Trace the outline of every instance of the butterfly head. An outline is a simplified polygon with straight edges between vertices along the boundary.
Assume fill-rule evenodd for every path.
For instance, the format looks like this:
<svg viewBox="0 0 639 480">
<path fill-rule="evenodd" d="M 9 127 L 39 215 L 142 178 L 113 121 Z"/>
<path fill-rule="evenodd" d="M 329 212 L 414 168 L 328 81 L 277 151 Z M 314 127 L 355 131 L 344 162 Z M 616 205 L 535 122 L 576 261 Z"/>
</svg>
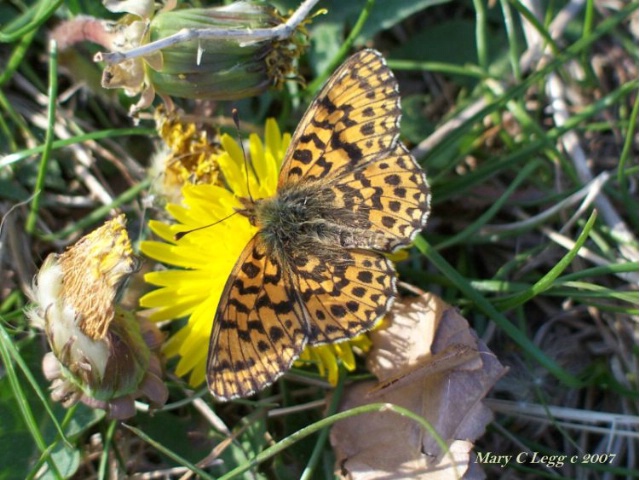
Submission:
<svg viewBox="0 0 639 480">
<path fill-rule="evenodd" d="M 234 209 L 237 213 L 247 218 L 252 226 L 258 226 L 256 207 L 259 200 L 256 201 L 250 198 L 246 197 L 236 197 L 242 206 Z"/>
</svg>

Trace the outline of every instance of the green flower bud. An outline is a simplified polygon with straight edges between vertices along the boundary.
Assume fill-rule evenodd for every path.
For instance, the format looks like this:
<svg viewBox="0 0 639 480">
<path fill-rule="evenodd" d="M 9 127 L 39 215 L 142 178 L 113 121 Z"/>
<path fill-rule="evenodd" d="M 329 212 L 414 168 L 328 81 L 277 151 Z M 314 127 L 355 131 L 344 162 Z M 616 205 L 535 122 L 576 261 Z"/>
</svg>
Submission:
<svg viewBox="0 0 639 480">
<path fill-rule="evenodd" d="M 270 86 L 281 87 L 286 79 L 296 76 L 294 63 L 302 52 L 306 34 L 301 25 L 291 37 L 281 40 L 275 39 L 256 41 L 237 40 L 231 35 L 213 38 L 197 35 L 173 41 L 162 48 L 106 66 L 103 75 L 103 86 L 107 88 L 123 87 L 130 94 L 142 93 L 142 98 L 136 109 L 147 107 L 153 99 L 153 91 L 165 96 L 202 99 L 229 100 L 244 98 L 260 94 Z M 151 18 L 136 20 L 141 12 L 148 12 L 147 8 L 140 8 L 123 18 L 113 29 L 113 35 L 118 37 L 110 45 L 113 50 L 123 52 L 185 32 L 248 32 L 252 30 L 273 28 L 285 21 L 273 9 L 247 2 L 237 2 L 227 6 L 207 8 L 190 8 L 175 10 L 163 9 Z M 123 9 L 120 4 L 118 11 Z"/>
</svg>

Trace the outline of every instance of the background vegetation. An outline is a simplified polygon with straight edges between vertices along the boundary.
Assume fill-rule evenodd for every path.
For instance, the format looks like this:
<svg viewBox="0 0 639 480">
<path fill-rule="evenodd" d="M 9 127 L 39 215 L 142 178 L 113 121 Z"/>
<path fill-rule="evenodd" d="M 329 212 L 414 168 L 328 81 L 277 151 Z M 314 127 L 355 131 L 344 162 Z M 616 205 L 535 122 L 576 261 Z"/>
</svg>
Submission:
<svg viewBox="0 0 639 480">
<path fill-rule="evenodd" d="M 275 116 L 282 127 L 292 131 L 318 85 L 347 54 L 342 47 L 346 39 L 382 50 L 399 80 L 403 101 L 402 137 L 428 173 L 434 193 L 431 222 L 399 270 L 403 280 L 439 295 L 459 309 L 510 372 L 489 395 L 496 418 L 476 449 L 503 454 L 537 451 L 547 454 L 616 454 L 615 460 L 552 467 L 512 463 L 505 469 L 484 464 L 488 476 L 587 478 L 638 477 L 639 365 L 637 345 L 639 250 L 638 155 L 639 1 L 451 0 L 321 0 L 328 13 L 313 19 L 310 47 L 299 68 L 310 84 L 306 92 L 292 82 L 285 90 L 230 104 L 178 102 L 189 113 L 223 119 L 238 106 L 243 120 L 259 127 L 267 116 Z M 276 418 L 247 401 L 213 406 L 204 386 L 193 393 L 178 379 L 169 379 L 171 395 L 167 408 L 151 416 L 142 412 L 125 425 L 106 420 L 101 413 L 79 405 L 67 411 L 49 400 L 40 365 L 47 343 L 25 321 L 26 290 L 43 259 L 101 223 L 116 209 L 126 212 L 135 241 L 147 237 L 147 168 L 156 136 L 151 120 L 134 126 L 126 113 L 130 98 L 98 88 L 99 66 L 89 61 L 95 48 L 84 44 L 81 55 L 52 64 L 48 58 L 48 32 L 62 20 L 81 15 L 112 18 L 96 0 L 47 1 L 12 0 L 0 3 L 0 212 L 3 216 L 0 243 L 0 478 L 70 477 L 85 478 L 146 474 L 144 478 L 177 477 L 222 442 L 227 447 L 208 471 L 214 477 L 246 463 L 268 446 L 323 418 L 324 388 L 315 387 L 290 395 L 300 385 L 281 381 L 281 407 L 312 405 L 302 416 L 285 409 Z M 249 478 L 332 478 L 335 461 L 325 436 L 315 434 L 295 443 L 244 475 Z M 294 0 L 273 1 L 283 12 L 298 5 Z M 234 431 L 229 444 L 220 420 Z M 41 189 L 39 208 L 30 198 Z"/>
</svg>

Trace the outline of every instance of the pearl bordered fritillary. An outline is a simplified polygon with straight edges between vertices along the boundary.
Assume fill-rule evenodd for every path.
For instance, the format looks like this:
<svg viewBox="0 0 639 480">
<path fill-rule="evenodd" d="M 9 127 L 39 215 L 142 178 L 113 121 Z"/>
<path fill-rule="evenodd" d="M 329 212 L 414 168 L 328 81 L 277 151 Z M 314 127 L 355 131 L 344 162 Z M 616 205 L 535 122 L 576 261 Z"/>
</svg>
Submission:
<svg viewBox="0 0 639 480">
<path fill-rule="evenodd" d="M 271 384 L 289 368 L 305 346 L 343 341 L 370 329 L 389 311 L 397 293 L 395 268 L 385 254 L 407 246 L 424 227 L 428 216 L 430 195 L 425 173 L 399 140 L 400 98 L 396 80 L 379 52 L 364 50 L 348 58 L 334 73 L 311 104 L 294 134 L 280 171 L 277 192 L 273 197 L 254 200 L 240 198 L 243 208 L 236 210 L 258 229 L 241 254 L 224 288 L 214 320 L 207 363 L 207 379 L 212 395 L 221 400 L 248 396 Z"/>
</svg>

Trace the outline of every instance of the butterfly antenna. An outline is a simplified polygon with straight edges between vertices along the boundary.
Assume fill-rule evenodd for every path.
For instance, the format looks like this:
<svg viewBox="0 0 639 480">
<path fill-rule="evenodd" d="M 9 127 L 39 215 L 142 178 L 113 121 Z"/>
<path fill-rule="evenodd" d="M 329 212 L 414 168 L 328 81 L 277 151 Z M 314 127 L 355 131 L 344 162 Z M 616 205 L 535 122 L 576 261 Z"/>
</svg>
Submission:
<svg viewBox="0 0 639 480">
<path fill-rule="evenodd" d="M 237 109 L 233 107 L 231 114 L 237 130 L 239 144 L 240 144 L 243 153 L 246 175 L 246 186 L 249 197 L 252 203 L 254 200 L 251 194 L 249 182 L 249 164 L 247 155 L 245 149 L 244 144 L 241 139 L 240 127 L 239 114 Z"/>
<path fill-rule="evenodd" d="M 235 211 L 234 212 L 217 221 L 213 223 L 198 227 L 190 230 L 179 232 L 174 235 L 174 240 L 178 241 L 188 234 L 197 231 L 214 226 L 226 220 L 234 215 L 239 212 Z"/>
</svg>

